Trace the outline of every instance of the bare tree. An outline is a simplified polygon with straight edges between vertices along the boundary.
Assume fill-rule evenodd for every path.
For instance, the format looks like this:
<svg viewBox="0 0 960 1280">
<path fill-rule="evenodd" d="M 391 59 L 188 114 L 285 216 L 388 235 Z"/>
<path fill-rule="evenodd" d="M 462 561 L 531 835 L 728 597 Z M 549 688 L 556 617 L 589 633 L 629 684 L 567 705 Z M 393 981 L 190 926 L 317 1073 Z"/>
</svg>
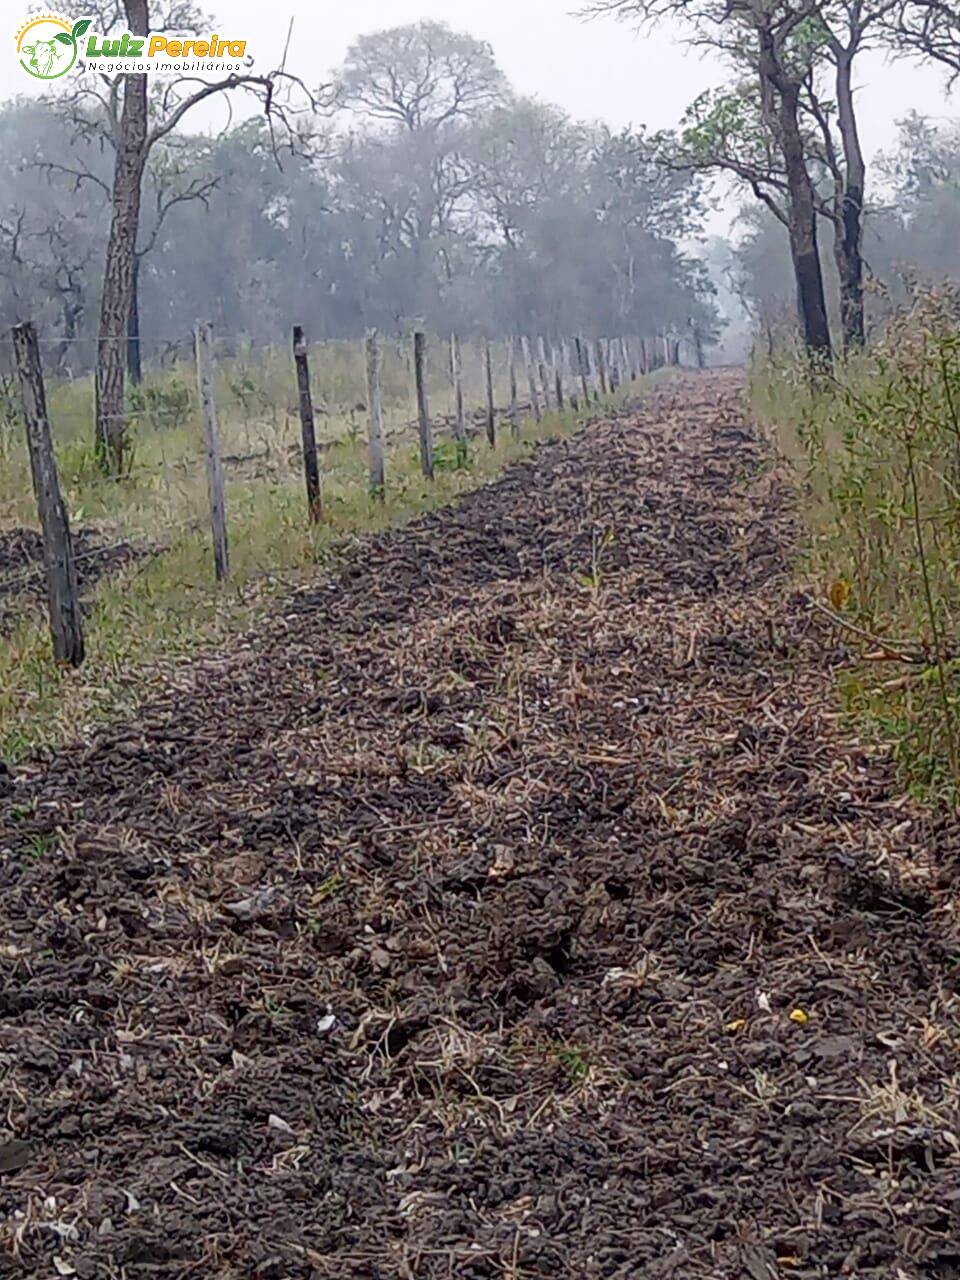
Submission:
<svg viewBox="0 0 960 1280">
<path fill-rule="evenodd" d="M 160 146 L 153 148 L 145 166 L 143 185 L 153 217 L 146 220 L 141 214 L 140 235 L 134 257 L 132 286 L 127 327 L 127 376 L 131 383 L 138 384 L 142 377 L 139 283 L 143 262 L 156 246 L 168 214 L 174 207 L 196 200 L 207 206 L 211 194 L 220 183 L 221 175 L 196 174 L 196 140 L 192 141 L 188 154 L 183 148 L 176 146 L 173 134 Z M 111 145 L 113 132 L 104 132 L 102 120 L 94 116 L 83 128 L 85 139 L 91 145 L 83 150 L 75 149 L 70 165 L 58 160 L 44 159 L 32 162 L 32 166 L 45 173 L 51 179 L 68 178 L 77 192 L 86 186 L 100 191 L 109 208 L 112 198 L 112 187 L 104 168 L 95 164 L 103 147 Z M 83 259 L 84 270 L 89 264 L 89 252 Z M 63 240 L 61 216 L 58 243 Z M 76 130 L 79 123 L 75 114 L 72 121 Z"/>
<path fill-rule="evenodd" d="M 472 139 L 469 161 L 482 214 L 493 232 L 502 237 L 508 246 L 516 246 L 523 224 L 532 211 L 568 194 L 581 183 L 583 170 L 588 161 L 593 140 L 587 127 L 573 124 L 560 110 L 530 99 L 518 99 L 500 105 L 486 116 Z"/>
<path fill-rule="evenodd" d="M 86 309 L 90 271 L 95 253 L 94 243 L 90 239 L 78 245 L 70 220 L 60 213 L 38 234 L 45 240 L 49 261 L 41 269 L 41 282 L 46 291 L 57 298 L 61 312 L 62 340 L 53 351 L 57 367 L 61 367 L 78 335 L 79 323 Z"/>
<path fill-rule="evenodd" d="M 928 60 L 932 60 L 947 68 L 952 84 L 960 75 L 960 10 L 954 0 L 901 0 L 892 9 L 887 19 L 887 31 L 895 47 Z"/>
<path fill-rule="evenodd" d="M 488 45 L 439 23 L 426 21 L 363 36 L 350 48 L 338 78 L 338 101 L 341 107 L 364 120 L 380 121 L 392 127 L 359 139 L 349 138 L 342 150 L 340 172 L 345 190 L 357 208 L 373 209 L 379 214 L 380 270 L 394 275 L 400 309 L 394 318 L 399 323 L 420 322 L 441 296 L 458 269 L 457 254 L 463 243 L 459 233 L 467 205 L 476 187 L 476 175 L 469 157 L 471 139 L 480 119 L 506 97 L 506 84 Z"/>
<path fill-rule="evenodd" d="M 52 302 L 59 315 L 61 337 L 52 354 L 55 366 L 60 367 L 78 333 L 78 324 L 87 307 L 90 270 L 95 251 L 95 239 L 76 234 L 76 220 L 59 210 L 45 211 L 38 217 L 29 218 L 25 209 L 19 207 L 0 220 L 0 273 L 24 314 L 32 312 L 38 297 Z"/>
<path fill-rule="evenodd" d="M 90 138 L 92 131 L 101 131 L 112 147 L 114 160 L 110 191 L 112 209 L 101 296 L 96 373 L 96 446 L 104 469 L 121 472 L 127 451 L 127 421 L 125 411 L 125 352 L 128 346 L 131 303 L 134 295 L 144 176 L 151 151 L 171 135 L 195 106 L 215 95 L 240 90 L 254 94 L 269 118 L 282 124 L 287 139 L 301 137 L 289 118 L 296 110 L 288 91 L 298 89 L 307 108 L 316 108 L 317 98 L 296 78 L 281 69 L 265 74 L 235 73 L 209 83 L 189 77 L 172 80 L 149 95 L 146 74 L 84 75 L 79 87 L 55 102 L 59 111 L 69 119 L 78 136 Z M 153 30 L 197 31 L 210 22 L 187 0 L 124 0 L 94 9 L 95 23 L 104 34 L 121 27 L 140 37 Z"/>
<path fill-rule="evenodd" d="M 24 250 L 25 241 L 29 234 L 26 209 L 22 207 L 17 207 L 10 210 L 8 214 L 0 218 L 0 273 L 6 280 L 12 296 L 19 301 L 23 295 L 26 277 L 31 268 Z"/>
<path fill-rule="evenodd" d="M 466 34 L 454 32 L 446 24 L 426 21 L 362 36 L 350 49 L 340 75 L 341 102 L 359 115 L 401 126 L 408 131 L 435 130 L 498 103 L 505 97 L 506 82 L 495 61 L 489 45 Z"/>
<path fill-rule="evenodd" d="M 147 167 L 146 186 L 152 193 L 152 216 L 149 227 L 138 241 L 134 256 L 132 284 L 127 327 L 127 375 L 132 383 L 139 384 L 142 378 L 142 341 L 140 325 L 140 277 L 144 261 L 156 247 L 168 215 L 177 206 L 197 200 L 207 208 L 210 196 L 220 183 L 221 175 L 191 174 L 189 164 L 168 147 L 154 149 Z"/>
</svg>

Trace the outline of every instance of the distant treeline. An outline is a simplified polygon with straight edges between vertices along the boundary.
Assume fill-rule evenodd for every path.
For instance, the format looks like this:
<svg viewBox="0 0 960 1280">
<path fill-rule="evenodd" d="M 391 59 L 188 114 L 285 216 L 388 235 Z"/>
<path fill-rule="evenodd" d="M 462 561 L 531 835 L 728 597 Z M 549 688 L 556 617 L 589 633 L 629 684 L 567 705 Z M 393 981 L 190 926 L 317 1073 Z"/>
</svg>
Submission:
<svg viewBox="0 0 960 1280">
<path fill-rule="evenodd" d="M 437 332 L 636 334 L 671 333 L 705 345 L 719 333 L 712 286 L 703 265 L 680 247 L 700 226 L 702 179 L 659 164 L 666 139 L 573 122 L 552 106 L 516 97 L 498 69 L 488 46 L 437 23 L 362 37 L 339 72 L 336 108 L 303 118 L 279 143 L 269 120 L 258 116 L 214 137 L 175 131 L 151 152 L 143 186 L 132 331 L 148 356 L 163 340 L 188 334 L 198 317 L 210 318 L 222 333 L 283 342 L 294 319 L 316 338 L 355 336 L 372 326 L 393 332 L 422 324 Z M 50 364 L 91 365 L 110 216 L 114 154 L 99 114 L 72 103 L 68 120 L 57 103 L 18 101 L 0 110 L 0 318 L 5 326 L 25 317 L 38 322 Z"/>
</svg>

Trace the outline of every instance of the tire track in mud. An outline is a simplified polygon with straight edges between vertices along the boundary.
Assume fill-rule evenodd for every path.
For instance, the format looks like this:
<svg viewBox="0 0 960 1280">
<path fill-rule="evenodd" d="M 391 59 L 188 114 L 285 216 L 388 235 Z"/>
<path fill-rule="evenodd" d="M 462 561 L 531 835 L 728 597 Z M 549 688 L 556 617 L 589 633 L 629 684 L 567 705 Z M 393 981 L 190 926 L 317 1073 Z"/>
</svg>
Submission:
<svg viewBox="0 0 960 1280">
<path fill-rule="evenodd" d="M 634 410 L 542 448 L 498 482 L 407 528 L 367 539 L 334 577 L 290 599 L 230 653 L 188 666 L 137 717 L 24 772 L 1 799 L 0 1069 L 8 1108 L 0 1121 L 0 1259 L 11 1275 L 295 1280 L 320 1277 L 709 1277 L 960 1276 L 956 832 L 915 815 L 898 797 L 885 758 L 848 737 L 835 715 L 834 668 L 845 656 L 792 593 L 788 561 L 796 534 L 789 486 L 744 420 L 737 376 L 724 372 L 672 382 Z"/>
</svg>

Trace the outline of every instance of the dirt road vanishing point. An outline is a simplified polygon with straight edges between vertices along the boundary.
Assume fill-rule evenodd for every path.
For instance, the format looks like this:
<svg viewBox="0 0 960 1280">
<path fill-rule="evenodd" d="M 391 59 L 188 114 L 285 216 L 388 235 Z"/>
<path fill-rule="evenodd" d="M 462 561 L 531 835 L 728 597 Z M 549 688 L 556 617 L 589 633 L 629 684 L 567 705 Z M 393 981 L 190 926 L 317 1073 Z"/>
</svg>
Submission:
<svg viewBox="0 0 960 1280">
<path fill-rule="evenodd" d="M 859 745 L 836 714 L 841 638 L 817 624 L 788 576 L 796 535 L 789 488 L 744 419 L 737 378 L 718 373 L 672 382 L 633 411 L 546 446 L 496 483 L 405 529 L 372 538 L 330 580 L 294 597 L 231 653 L 189 666 L 133 720 L 0 783 L 0 1077 L 0 1275 L 48 1280 L 317 1280 L 328 1277 L 661 1278 L 960 1278 L 959 838 L 948 824 L 923 823 L 899 797 L 883 754 Z"/>
</svg>

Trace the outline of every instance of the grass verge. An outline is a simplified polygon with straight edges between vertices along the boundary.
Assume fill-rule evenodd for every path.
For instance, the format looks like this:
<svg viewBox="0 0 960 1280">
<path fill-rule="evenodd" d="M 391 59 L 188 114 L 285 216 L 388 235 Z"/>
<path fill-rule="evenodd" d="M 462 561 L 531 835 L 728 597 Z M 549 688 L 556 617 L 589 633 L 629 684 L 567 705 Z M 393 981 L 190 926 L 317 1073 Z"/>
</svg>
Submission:
<svg viewBox="0 0 960 1280">
<path fill-rule="evenodd" d="M 840 360 L 829 374 L 814 375 L 797 360 L 783 357 L 754 371 L 753 405 L 797 470 L 809 535 L 804 570 L 823 606 L 834 615 L 837 634 L 856 656 L 841 680 L 847 704 L 893 752 L 907 788 L 919 799 L 956 804 L 960 793 L 960 291 L 939 289 L 919 295 L 871 348 Z"/>
<path fill-rule="evenodd" d="M 155 457 L 138 464 L 124 482 L 105 481 L 90 465 L 79 444 L 61 446 L 61 464 L 73 517 L 110 518 L 110 528 L 164 543 L 163 549 L 132 567 L 102 580 L 92 593 L 86 621 L 87 660 L 79 672 L 58 666 L 53 660 L 45 619 L 36 610 L 0 641 L 0 758 L 13 763 L 41 748 L 55 747 L 83 735 L 99 722 L 125 715 L 176 665 L 201 652 L 214 650 L 254 623 L 259 612 L 343 554 L 358 534 L 404 523 L 496 478 L 507 466 L 529 455 L 539 440 L 571 434 L 588 415 L 548 412 L 540 425 L 524 419 L 516 436 L 502 426 L 493 450 L 481 438 L 472 441 L 465 460 L 447 440 L 438 443 L 436 478 L 432 483 L 422 478 L 409 434 L 390 436 L 387 491 L 383 502 L 368 494 L 364 443 L 355 431 L 327 443 L 324 459 L 324 520 L 310 529 L 294 440 L 277 441 L 274 464 L 231 474 L 228 489 L 231 576 L 219 589 L 213 582 L 201 469 L 184 467 L 184 483 L 170 485 Z M 170 426 L 160 445 L 169 457 L 181 426 Z M 611 407 L 637 392 L 635 385 L 608 400 Z M 29 500 L 16 492 L 14 514 Z"/>
</svg>

